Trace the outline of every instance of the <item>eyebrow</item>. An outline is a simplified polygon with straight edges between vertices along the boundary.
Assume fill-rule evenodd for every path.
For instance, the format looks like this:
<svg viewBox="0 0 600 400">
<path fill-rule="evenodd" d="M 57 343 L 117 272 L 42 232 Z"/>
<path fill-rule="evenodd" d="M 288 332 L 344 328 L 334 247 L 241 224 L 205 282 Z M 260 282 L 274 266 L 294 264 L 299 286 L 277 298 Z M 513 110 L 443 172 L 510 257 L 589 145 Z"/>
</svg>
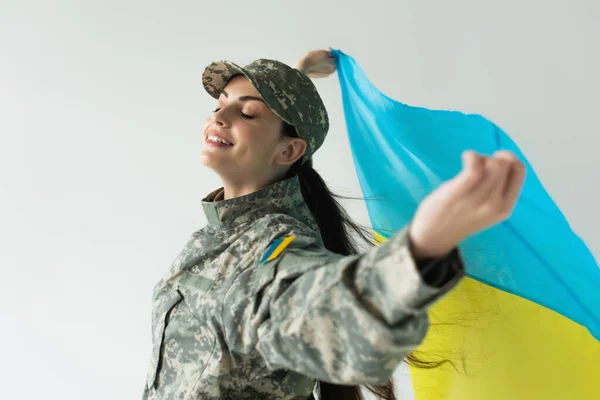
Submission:
<svg viewBox="0 0 600 400">
<path fill-rule="evenodd" d="M 266 104 L 262 98 L 253 96 L 240 96 L 238 99 L 241 101 L 258 101 L 262 102 Z M 222 90 L 221 93 L 222 94 L 227 98 L 229 97 L 229 94 L 224 90 Z"/>
</svg>

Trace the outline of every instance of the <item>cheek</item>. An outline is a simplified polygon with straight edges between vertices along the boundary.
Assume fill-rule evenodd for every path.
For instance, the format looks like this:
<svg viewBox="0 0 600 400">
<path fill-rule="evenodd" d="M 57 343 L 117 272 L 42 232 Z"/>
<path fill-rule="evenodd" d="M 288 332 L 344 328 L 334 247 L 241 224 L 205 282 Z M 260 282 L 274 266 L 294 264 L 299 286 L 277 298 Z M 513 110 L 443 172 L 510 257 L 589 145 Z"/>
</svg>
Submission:
<svg viewBox="0 0 600 400">
<path fill-rule="evenodd" d="M 236 131 L 236 143 L 238 156 L 248 162 L 253 164 L 260 163 L 268 157 L 273 151 L 276 144 L 276 140 L 260 129 L 253 127 L 244 127 Z"/>
<path fill-rule="evenodd" d="M 202 130 L 203 134 L 206 133 L 206 132 L 210 125 L 212 125 L 213 121 L 213 117 L 211 116 L 209 116 L 204 122 L 202 126 Z"/>
<path fill-rule="evenodd" d="M 235 134 L 236 144 L 248 150 L 254 151 L 256 148 L 260 148 L 263 140 L 260 130 L 255 127 L 242 125 L 242 126 L 235 128 Z"/>
<path fill-rule="evenodd" d="M 241 124 L 235 127 L 232 132 L 237 145 L 238 144 L 242 144 L 245 146 L 252 144 L 253 141 L 257 135 L 253 131 L 252 127 L 246 126 L 243 125 L 245 124 Z"/>
</svg>

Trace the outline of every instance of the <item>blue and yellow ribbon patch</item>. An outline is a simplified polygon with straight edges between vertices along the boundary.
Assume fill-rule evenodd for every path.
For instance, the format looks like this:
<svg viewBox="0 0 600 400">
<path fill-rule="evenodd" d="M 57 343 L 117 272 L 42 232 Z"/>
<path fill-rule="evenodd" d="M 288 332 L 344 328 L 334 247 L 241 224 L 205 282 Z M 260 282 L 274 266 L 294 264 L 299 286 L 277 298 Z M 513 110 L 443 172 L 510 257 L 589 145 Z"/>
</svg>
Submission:
<svg viewBox="0 0 600 400">
<path fill-rule="evenodd" d="M 263 264 L 263 263 L 271 261 L 277 258 L 287 247 L 295 238 L 294 234 L 276 240 L 271 244 L 262 258 L 259 264 Z"/>
</svg>

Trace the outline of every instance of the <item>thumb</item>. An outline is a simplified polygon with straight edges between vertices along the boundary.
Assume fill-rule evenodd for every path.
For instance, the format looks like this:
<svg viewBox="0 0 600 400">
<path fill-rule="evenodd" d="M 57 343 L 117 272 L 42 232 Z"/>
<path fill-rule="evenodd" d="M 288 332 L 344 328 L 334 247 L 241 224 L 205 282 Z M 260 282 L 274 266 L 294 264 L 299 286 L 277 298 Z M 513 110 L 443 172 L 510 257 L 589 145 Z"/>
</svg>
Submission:
<svg viewBox="0 0 600 400">
<path fill-rule="evenodd" d="M 458 189 L 459 195 L 467 193 L 474 189 L 476 185 L 480 182 L 484 175 L 484 165 L 483 158 L 478 155 L 473 151 L 466 151 L 462 153 L 462 170 L 456 177 L 456 182 L 460 189 Z"/>
</svg>

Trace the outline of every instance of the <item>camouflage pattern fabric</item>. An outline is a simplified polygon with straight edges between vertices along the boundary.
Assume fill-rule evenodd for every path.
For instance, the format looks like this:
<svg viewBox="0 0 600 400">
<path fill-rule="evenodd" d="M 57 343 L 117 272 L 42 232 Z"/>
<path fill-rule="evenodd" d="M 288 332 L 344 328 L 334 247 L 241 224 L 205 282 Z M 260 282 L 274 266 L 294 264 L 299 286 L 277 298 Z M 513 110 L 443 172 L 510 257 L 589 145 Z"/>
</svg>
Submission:
<svg viewBox="0 0 600 400">
<path fill-rule="evenodd" d="M 225 61 L 214 62 L 205 69 L 202 79 L 204 87 L 211 96 L 218 99 L 222 91 L 233 76 L 242 74 L 247 77 L 256 89 L 269 108 L 283 120 L 295 127 L 299 137 L 307 141 L 307 149 L 302 161 L 307 162 L 322 144 L 329 129 L 328 115 L 322 100 L 310 78 L 302 72 L 276 60 L 259 59 L 243 68 L 231 62 Z"/>
<path fill-rule="evenodd" d="M 421 342 L 428 328 L 427 308 L 456 284 L 465 272 L 459 257 L 447 257 L 440 263 L 453 266 L 453 276 L 439 289 L 424 283 L 410 255 L 406 231 L 402 231 L 385 243 L 361 255 L 343 257 L 324 249 L 316 224 L 302 198 L 298 178 L 294 177 L 274 184 L 249 195 L 222 201 L 222 190 L 213 191 L 202 204 L 209 224 L 193 234 L 172 265 L 167 275 L 156 285 L 153 296 L 153 347 L 143 400 L 200 399 L 310 399 L 317 380 L 343 384 L 375 384 L 385 382 L 406 354 Z M 279 257 L 264 263 L 259 262 L 273 241 L 291 234 L 297 236 Z"/>
</svg>

